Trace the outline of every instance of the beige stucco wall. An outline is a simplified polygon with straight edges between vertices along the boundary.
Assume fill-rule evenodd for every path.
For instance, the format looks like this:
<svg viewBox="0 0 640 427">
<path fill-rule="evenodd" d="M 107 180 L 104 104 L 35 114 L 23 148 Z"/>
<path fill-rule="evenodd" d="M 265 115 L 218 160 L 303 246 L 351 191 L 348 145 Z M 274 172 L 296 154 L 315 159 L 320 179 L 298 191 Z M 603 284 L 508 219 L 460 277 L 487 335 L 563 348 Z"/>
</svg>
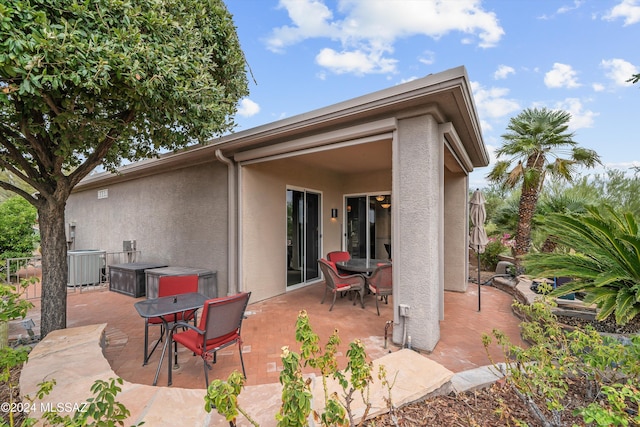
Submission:
<svg viewBox="0 0 640 427">
<path fill-rule="evenodd" d="M 394 306 L 408 305 L 410 314 L 405 320 L 396 314 L 392 340 L 397 343 L 405 342 L 404 332 L 412 338 L 412 345 L 419 349 L 432 351 L 439 339 L 439 324 L 443 283 L 442 265 L 443 249 L 443 146 L 440 142 L 437 122 L 433 117 L 426 115 L 398 121 L 397 141 L 394 145 L 394 154 L 397 158 L 393 172 L 394 186 L 395 214 L 393 245 Z"/>
<path fill-rule="evenodd" d="M 76 192 L 71 195 L 66 207 L 66 222 L 76 221 L 74 249 L 97 249 L 113 252 L 122 251 L 122 240 L 135 240 L 141 255 L 137 261 L 217 270 L 218 294 L 224 296 L 227 292 L 227 167 L 218 162 L 209 163 L 170 171 L 101 187 L 108 190 L 108 199 L 97 199 L 97 189 Z"/>
<path fill-rule="evenodd" d="M 467 200 L 468 176 L 462 173 L 454 173 L 444 168 L 444 233 L 446 237 L 444 247 L 444 290 L 463 292 L 466 291 L 468 283 L 468 247 L 467 243 L 468 233 Z"/>
<path fill-rule="evenodd" d="M 241 269 L 240 278 L 242 289 L 252 291 L 252 301 L 257 301 L 284 293 L 286 288 L 286 188 L 305 189 L 320 192 L 322 196 L 322 257 L 329 251 L 340 249 L 343 217 L 343 195 L 347 193 L 375 191 L 391 188 L 390 171 L 371 172 L 366 174 L 348 174 L 338 173 L 297 161 L 294 156 L 284 159 L 267 161 L 243 165 L 240 172 L 241 216 Z M 332 220 L 330 212 L 333 207 L 339 210 L 338 220 Z"/>
</svg>

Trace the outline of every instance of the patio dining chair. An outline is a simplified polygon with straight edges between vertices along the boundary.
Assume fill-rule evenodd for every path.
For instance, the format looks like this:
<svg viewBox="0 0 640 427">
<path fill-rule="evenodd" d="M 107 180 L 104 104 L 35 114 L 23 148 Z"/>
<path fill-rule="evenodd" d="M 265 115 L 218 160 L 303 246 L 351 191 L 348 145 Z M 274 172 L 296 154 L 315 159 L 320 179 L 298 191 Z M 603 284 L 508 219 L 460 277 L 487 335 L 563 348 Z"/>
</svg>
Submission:
<svg viewBox="0 0 640 427">
<path fill-rule="evenodd" d="M 364 308 L 364 302 L 365 280 L 364 276 L 360 274 L 340 275 L 337 270 L 334 263 L 321 258 L 318 262 L 325 279 L 325 292 L 321 302 L 323 304 L 329 291 L 333 294 L 333 300 L 329 311 L 332 311 L 334 305 L 336 300 L 336 296 L 338 292 L 353 292 L 360 297 L 361 306 Z M 356 304 L 355 296 L 353 305 Z"/>
<path fill-rule="evenodd" d="M 367 287 L 371 293 L 375 295 L 377 314 L 380 315 L 378 300 L 384 300 L 386 305 L 388 302 L 388 296 L 392 294 L 392 264 L 383 264 L 378 266 L 370 276 L 366 278 Z"/>
<path fill-rule="evenodd" d="M 331 262 L 342 262 L 349 261 L 351 258 L 349 252 L 345 251 L 332 251 L 327 254 L 327 260 Z"/>
<path fill-rule="evenodd" d="M 187 275 L 183 276 L 160 276 L 158 282 L 158 297 L 172 296 L 192 292 L 198 292 L 198 275 Z M 165 335 L 164 324 L 163 320 L 159 317 L 145 318 L 144 353 L 143 366 L 147 364 L 149 359 L 160 343 Z M 150 352 L 148 352 L 148 346 L 149 326 L 160 325 L 160 336 L 154 345 Z M 170 321 L 174 323 L 178 321 L 193 321 L 196 325 L 196 314 L 197 310 L 192 310 L 187 312 L 175 314 Z"/>
<path fill-rule="evenodd" d="M 205 302 L 199 323 L 197 327 L 185 322 L 177 322 L 173 327 L 171 333 L 171 340 L 184 346 L 202 358 L 204 367 L 206 386 L 209 386 L 208 372 L 211 368 L 209 360 L 216 364 L 217 351 L 233 344 L 238 344 L 242 371 L 246 379 L 246 375 L 242 352 L 241 328 L 251 292 L 244 292 L 228 297 L 223 297 L 211 299 Z M 185 327 L 185 331 L 176 333 L 176 328 Z M 169 384 L 171 384 L 171 369 L 169 369 Z M 177 364 L 177 350 L 176 352 L 176 366 Z M 168 359 L 171 360 L 171 353 Z"/>
</svg>

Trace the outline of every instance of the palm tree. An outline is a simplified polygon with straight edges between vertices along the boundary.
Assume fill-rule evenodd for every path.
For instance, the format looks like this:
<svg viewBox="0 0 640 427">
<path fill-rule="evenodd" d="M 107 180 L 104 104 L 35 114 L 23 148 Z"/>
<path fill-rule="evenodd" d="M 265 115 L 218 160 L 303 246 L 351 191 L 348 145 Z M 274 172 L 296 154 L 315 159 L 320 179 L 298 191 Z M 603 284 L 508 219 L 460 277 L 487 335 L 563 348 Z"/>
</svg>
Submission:
<svg viewBox="0 0 640 427">
<path fill-rule="evenodd" d="M 609 206 L 599 209 L 592 206 L 584 214 L 566 213 L 556 213 L 548 215 L 544 220 L 544 228 L 551 234 L 558 236 L 558 243 L 561 249 L 553 253 L 530 253 L 523 259 L 528 273 L 536 277 L 570 277 L 573 281 L 558 288 L 551 295 L 558 296 L 580 291 L 586 292 L 585 302 L 596 304 L 600 309 L 596 318 L 603 320 L 613 314 L 618 324 L 626 324 L 640 313 L 640 226 L 632 213 L 617 213 Z"/>
<path fill-rule="evenodd" d="M 518 221 L 515 236 L 515 254 L 517 264 L 520 256 L 528 253 L 531 242 L 531 224 L 541 190 L 547 173 L 551 175 L 572 182 L 578 166 L 593 167 L 601 161 L 595 151 L 579 147 L 573 139 L 574 134 L 568 131 L 568 126 L 571 116 L 568 112 L 555 110 L 533 108 L 525 110 L 511 119 L 507 128 L 508 132 L 502 135 L 503 145 L 496 152 L 498 161 L 487 176 L 490 181 L 512 189 L 521 183 L 521 192 L 518 210 Z M 564 154 L 567 158 L 559 157 Z M 503 161 L 500 157 L 507 157 Z"/>
</svg>

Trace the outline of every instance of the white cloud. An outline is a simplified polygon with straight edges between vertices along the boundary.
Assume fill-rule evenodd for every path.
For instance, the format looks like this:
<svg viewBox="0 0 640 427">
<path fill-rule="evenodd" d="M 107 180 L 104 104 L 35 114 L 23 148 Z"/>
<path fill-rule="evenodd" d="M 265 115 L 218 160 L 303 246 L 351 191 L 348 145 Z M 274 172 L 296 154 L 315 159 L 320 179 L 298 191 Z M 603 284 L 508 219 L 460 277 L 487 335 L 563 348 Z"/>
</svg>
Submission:
<svg viewBox="0 0 640 427">
<path fill-rule="evenodd" d="M 382 58 L 375 53 L 367 53 L 359 50 L 338 52 L 329 48 L 324 48 L 316 57 L 316 62 L 320 65 L 331 70 L 337 74 L 350 73 L 361 75 L 372 73 L 386 73 L 395 72 L 396 60 L 388 58 Z"/>
<path fill-rule="evenodd" d="M 256 103 L 248 98 L 244 98 L 240 101 L 237 114 L 243 117 L 252 117 L 260 112 L 260 106 Z"/>
<path fill-rule="evenodd" d="M 401 79 L 401 80 L 399 84 L 406 83 L 417 79 L 420 77 L 414 76 L 410 76 L 412 77 Z"/>
<path fill-rule="evenodd" d="M 483 124 L 483 129 L 487 130 L 491 128 L 488 122 L 489 119 L 499 119 L 519 110 L 521 108 L 518 102 L 512 99 L 507 98 L 510 89 L 502 88 L 491 88 L 487 89 L 483 87 L 477 82 L 472 82 L 471 86 L 480 118 L 486 122 L 488 127 Z"/>
<path fill-rule="evenodd" d="M 605 69 L 605 75 L 617 86 L 630 86 L 633 84 L 628 81 L 634 74 L 638 74 L 640 72 L 636 66 L 622 59 L 612 59 L 608 60 L 602 60 L 600 66 Z"/>
<path fill-rule="evenodd" d="M 631 25 L 640 22 L 640 6 L 637 0 L 623 0 L 617 5 L 611 9 L 611 11 L 603 16 L 603 19 L 611 21 L 615 20 L 618 18 L 623 18 L 625 26 Z"/>
<path fill-rule="evenodd" d="M 563 6 L 559 8 L 556 12 L 558 14 L 562 14 L 570 12 L 570 11 L 578 9 L 584 2 L 580 0 L 574 0 L 573 5 L 571 6 Z"/>
<path fill-rule="evenodd" d="M 435 52 L 431 51 L 424 51 L 420 57 L 419 56 L 418 61 L 426 65 L 432 65 L 435 61 Z"/>
<path fill-rule="evenodd" d="M 319 64 L 341 64 L 331 69 L 336 72 L 355 72 L 366 73 L 395 72 L 395 60 L 389 56 L 397 39 L 422 35 L 436 40 L 450 33 L 463 33 L 464 42 L 472 41 L 482 48 L 494 47 L 505 33 L 495 14 L 484 10 L 480 0 L 460 0 L 443 2 L 438 0 L 404 1 L 372 0 L 341 0 L 334 12 L 321 0 L 280 0 L 279 7 L 287 10 L 291 24 L 275 28 L 267 41 L 268 48 L 275 52 L 281 52 L 287 47 L 311 38 L 321 38 L 340 42 L 341 49 L 324 47 L 316 57 Z M 421 62 L 433 59 L 428 57 L 419 58 Z M 340 14 L 340 19 L 335 18 L 333 14 Z M 352 65 L 355 60 L 360 65 Z"/>
<path fill-rule="evenodd" d="M 575 130 L 583 128 L 589 128 L 593 127 L 595 119 L 599 114 L 590 110 L 585 110 L 581 100 L 577 98 L 568 98 L 556 104 L 555 108 L 561 110 L 567 111 L 572 115 L 569 124 L 570 129 L 575 131 Z"/>
<path fill-rule="evenodd" d="M 545 74 L 544 81 L 545 85 L 550 88 L 576 88 L 581 86 L 577 80 L 577 73 L 570 65 L 558 63 L 554 63 L 553 68 Z"/>
<path fill-rule="evenodd" d="M 511 74 L 515 74 L 515 69 L 512 67 L 504 65 L 500 65 L 494 74 L 494 79 L 498 80 L 499 79 L 505 79 Z"/>
<path fill-rule="evenodd" d="M 595 92 L 601 92 L 605 90 L 605 86 L 602 84 L 598 83 L 594 83 L 593 82 L 592 87 Z"/>
<path fill-rule="evenodd" d="M 267 47 L 271 50 L 279 53 L 283 51 L 285 47 L 298 43 L 308 38 L 317 37 L 330 37 L 335 30 L 331 28 L 330 20 L 332 19 L 333 15 L 330 9 L 320 0 L 280 0 L 279 8 L 286 9 L 291 20 L 294 25 L 275 28 L 272 35 L 267 41 Z"/>
<path fill-rule="evenodd" d="M 570 6 L 562 6 L 556 10 L 554 14 L 550 16 L 546 15 L 546 14 L 539 17 L 539 19 L 545 20 L 549 20 L 553 18 L 557 15 L 568 13 L 581 7 L 584 2 L 581 0 L 574 0 L 573 4 Z"/>
</svg>

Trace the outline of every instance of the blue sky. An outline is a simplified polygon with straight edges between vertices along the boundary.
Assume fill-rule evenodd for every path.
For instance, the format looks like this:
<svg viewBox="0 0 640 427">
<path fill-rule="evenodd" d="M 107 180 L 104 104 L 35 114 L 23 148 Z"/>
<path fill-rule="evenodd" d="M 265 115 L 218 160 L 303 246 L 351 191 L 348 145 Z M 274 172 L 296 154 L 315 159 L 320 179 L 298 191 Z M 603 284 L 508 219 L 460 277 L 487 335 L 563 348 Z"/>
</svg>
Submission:
<svg viewBox="0 0 640 427">
<path fill-rule="evenodd" d="M 226 0 L 227 7 L 233 15 L 242 47 L 255 80 L 250 79 L 250 95 L 242 101 L 236 120 L 241 130 L 300 114 L 461 65 L 466 67 L 472 86 L 485 144 L 494 161 L 493 151 L 499 146 L 509 120 L 525 108 L 542 107 L 565 110 L 572 114 L 571 128 L 579 145 L 597 151 L 606 167 L 626 170 L 633 166 L 640 166 L 640 148 L 637 122 L 640 111 L 640 84 L 632 85 L 626 81 L 640 70 L 640 57 L 637 46 L 640 35 L 640 0 L 494 0 Z M 482 187 L 489 167 L 472 173 L 470 186 Z"/>
</svg>

